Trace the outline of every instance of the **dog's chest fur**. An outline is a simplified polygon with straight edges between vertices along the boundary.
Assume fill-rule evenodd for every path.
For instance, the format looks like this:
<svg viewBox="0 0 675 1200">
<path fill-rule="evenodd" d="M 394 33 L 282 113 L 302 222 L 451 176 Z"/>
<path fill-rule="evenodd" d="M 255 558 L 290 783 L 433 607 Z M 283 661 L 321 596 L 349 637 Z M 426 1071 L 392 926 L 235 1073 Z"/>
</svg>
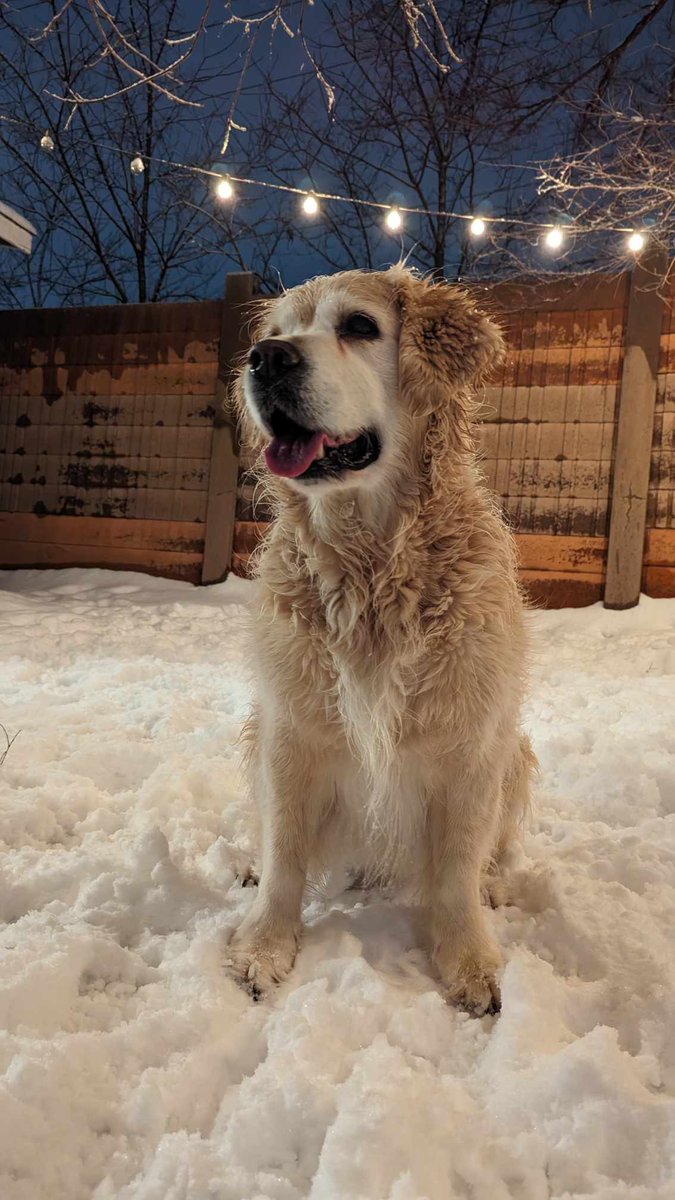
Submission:
<svg viewBox="0 0 675 1200">
<path fill-rule="evenodd" d="M 397 762 L 401 746 L 419 739 L 419 688 L 427 674 L 428 652 L 415 606 L 405 588 L 399 588 L 383 605 L 370 587 L 342 579 L 337 587 L 328 586 L 325 577 L 306 579 L 301 595 L 296 595 L 288 608 L 284 603 L 287 656 L 285 676 L 292 681 L 287 696 L 298 703 L 297 723 L 307 731 L 306 713 L 311 706 L 312 720 L 310 726 L 318 741 L 347 745 L 369 780 L 381 779 Z M 281 616 L 277 605 L 276 620 Z"/>
<path fill-rule="evenodd" d="M 494 659 L 494 624 L 503 618 L 509 604 L 493 604 L 498 614 L 488 617 L 485 604 L 490 588 L 485 571 L 472 567 L 481 586 L 466 591 L 454 586 L 463 564 L 459 554 L 429 554 L 425 529 L 410 531 L 394 553 L 391 546 L 353 530 L 334 530 L 331 542 L 280 522 L 273 543 L 260 562 L 264 594 L 258 651 L 261 673 L 278 692 L 278 704 L 305 741 L 312 741 L 320 753 L 345 754 L 354 761 L 369 789 L 379 790 L 387 779 L 390 792 L 396 776 L 406 773 L 404 760 L 412 755 L 418 760 L 417 776 L 426 775 L 425 764 L 478 734 L 501 683 L 502 663 Z M 494 536 L 486 537 L 486 554 L 494 558 Z"/>
<path fill-rule="evenodd" d="M 396 855 L 406 846 L 411 849 L 422 822 L 424 806 L 424 774 L 418 754 L 410 748 L 420 740 L 415 715 L 417 667 L 412 654 L 406 654 L 403 645 L 393 655 L 375 614 L 367 608 L 342 638 L 332 621 L 338 608 L 333 608 L 317 630 L 314 643 L 321 646 L 322 685 L 327 700 L 331 740 L 339 755 L 339 792 L 356 829 L 363 829 L 377 861 L 397 872 Z"/>
</svg>

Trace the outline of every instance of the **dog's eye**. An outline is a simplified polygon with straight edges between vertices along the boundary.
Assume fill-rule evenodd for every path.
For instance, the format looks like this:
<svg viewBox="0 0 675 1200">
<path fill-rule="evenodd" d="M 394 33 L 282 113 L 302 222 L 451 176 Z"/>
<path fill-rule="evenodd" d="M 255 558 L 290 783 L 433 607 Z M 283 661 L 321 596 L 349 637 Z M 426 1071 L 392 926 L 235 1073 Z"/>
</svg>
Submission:
<svg viewBox="0 0 675 1200">
<path fill-rule="evenodd" d="M 364 339 L 368 340 L 378 338 L 380 334 L 378 326 L 374 319 L 362 313 L 354 313 L 344 318 L 339 330 L 340 337 Z"/>
</svg>

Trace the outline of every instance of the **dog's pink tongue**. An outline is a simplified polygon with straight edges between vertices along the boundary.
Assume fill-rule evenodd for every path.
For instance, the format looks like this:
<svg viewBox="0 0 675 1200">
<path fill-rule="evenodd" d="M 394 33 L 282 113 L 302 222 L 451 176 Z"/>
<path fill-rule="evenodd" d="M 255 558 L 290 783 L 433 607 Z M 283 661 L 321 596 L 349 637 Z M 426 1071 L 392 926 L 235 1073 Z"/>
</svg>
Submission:
<svg viewBox="0 0 675 1200">
<path fill-rule="evenodd" d="M 319 431 L 307 438 L 294 439 L 290 436 L 275 437 L 265 450 L 265 458 L 268 469 L 273 473 L 279 476 L 294 478 L 304 473 L 318 456 L 326 436 Z"/>
</svg>

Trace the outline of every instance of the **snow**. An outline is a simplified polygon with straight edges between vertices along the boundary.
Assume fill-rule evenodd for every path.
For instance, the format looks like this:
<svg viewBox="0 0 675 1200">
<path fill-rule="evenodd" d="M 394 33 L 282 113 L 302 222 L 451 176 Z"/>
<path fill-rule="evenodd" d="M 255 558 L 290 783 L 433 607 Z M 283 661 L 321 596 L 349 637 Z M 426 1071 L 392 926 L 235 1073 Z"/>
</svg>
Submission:
<svg viewBox="0 0 675 1200">
<path fill-rule="evenodd" d="M 292 978 L 273 999 L 255 1006 L 222 970 L 223 945 L 255 895 L 236 880 L 254 853 L 258 834 L 240 779 L 236 739 L 249 698 L 243 629 L 254 585 L 235 580 L 206 590 L 132 574 L 63 570 L 0 575 L 0 720 L 16 738 L 0 771 L 0 917 L 0 1195 L 3 1200 L 437 1200 L 586 1200 L 673 1200 L 675 1193 L 675 970 L 671 938 L 675 923 L 675 601 L 643 600 L 626 614 L 591 609 L 535 614 L 532 688 L 525 718 L 543 767 L 538 799 L 513 905 L 491 916 L 506 957 L 501 1017 L 474 1020 L 446 1006 L 430 971 L 417 915 L 391 894 L 349 892 L 307 898 L 307 935 Z"/>
</svg>

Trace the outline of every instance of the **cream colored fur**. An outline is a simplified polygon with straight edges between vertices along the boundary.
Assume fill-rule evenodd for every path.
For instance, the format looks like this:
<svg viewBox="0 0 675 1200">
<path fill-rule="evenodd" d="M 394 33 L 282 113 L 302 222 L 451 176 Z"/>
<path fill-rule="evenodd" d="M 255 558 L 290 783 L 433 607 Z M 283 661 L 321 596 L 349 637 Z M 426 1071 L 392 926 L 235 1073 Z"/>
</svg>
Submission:
<svg viewBox="0 0 675 1200">
<path fill-rule="evenodd" d="M 500 954 L 481 903 L 481 881 L 507 851 L 525 811 L 533 756 L 518 727 L 526 656 L 522 604 L 511 537 L 477 470 L 472 432 L 475 386 L 503 352 L 500 332 L 459 288 L 424 281 L 400 267 L 381 273 L 352 272 L 311 281 L 265 308 L 257 335 L 294 338 L 312 365 L 316 414 L 333 433 L 374 424 L 383 432 L 382 460 L 336 485 L 267 478 L 278 515 L 256 566 L 261 596 L 251 645 L 257 682 L 257 706 L 250 727 L 252 784 L 263 814 L 262 872 L 258 897 L 229 947 L 231 969 L 257 997 L 292 968 L 301 931 L 301 902 L 307 878 L 319 875 L 355 846 L 366 874 L 402 878 L 429 912 L 433 961 L 449 1000 L 477 1014 L 498 1009 Z M 377 342 L 345 347 L 335 334 L 339 316 L 350 308 L 376 317 L 383 334 Z M 260 449 L 266 442 L 241 373 L 239 398 L 247 432 Z"/>
</svg>

